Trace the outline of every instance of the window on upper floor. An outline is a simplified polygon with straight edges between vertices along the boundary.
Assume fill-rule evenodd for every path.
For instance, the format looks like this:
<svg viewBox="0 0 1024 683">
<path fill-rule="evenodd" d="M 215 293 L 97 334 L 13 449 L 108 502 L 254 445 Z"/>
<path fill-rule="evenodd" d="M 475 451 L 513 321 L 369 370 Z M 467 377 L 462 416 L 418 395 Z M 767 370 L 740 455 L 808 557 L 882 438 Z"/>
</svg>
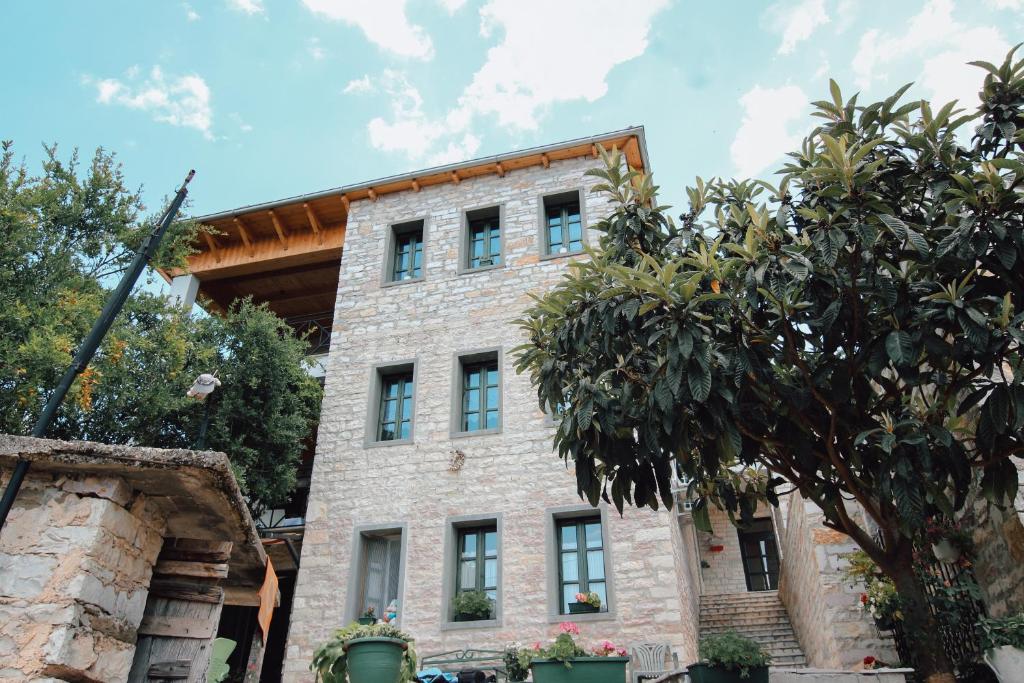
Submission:
<svg viewBox="0 0 1024 683">
<path fill-rule="evenodd" d="M 369 402 L 366 420 L 366 446 L 408 443 L 412 441 L 415 421 L 415 361 L 403 361 L 376 366 L 372 373 Z"/>
<path fill-rule="evenodd" d="M 424 241 L 424 220 L 418 220 L 392 226 L 390 239 L 391 247 L 387 269 L 389 282 L 400 282 L 421 279 L 423 275 Z"/>
<path fill-rule="evenodd" d="M 491 433 L 499 431 L 501 426 L 501 387 L 500 354 L 497 350 L 464 355 L 458 358 L 456 392 L 457 402 L 453 415 L 457 415 L 457 419 L 453 425 L 453 433 L 460 435 L 479 433 Z"/>
<path fill-rule="evenodd" d="M 569 254 L 582 251 L 584 242 L 581 208 L 581 193 L 576 190 L 543 197 L 543 215 L 542 240 L 545 255 Z"/>
<path fill-rule="evenodd" d="M 486 208 L 468 211 L 465 217 L 465 242 L 463 248 L 462 267 L 465 271 L 502 265 L 501 211 L 499 206 Z"/>
</svg>

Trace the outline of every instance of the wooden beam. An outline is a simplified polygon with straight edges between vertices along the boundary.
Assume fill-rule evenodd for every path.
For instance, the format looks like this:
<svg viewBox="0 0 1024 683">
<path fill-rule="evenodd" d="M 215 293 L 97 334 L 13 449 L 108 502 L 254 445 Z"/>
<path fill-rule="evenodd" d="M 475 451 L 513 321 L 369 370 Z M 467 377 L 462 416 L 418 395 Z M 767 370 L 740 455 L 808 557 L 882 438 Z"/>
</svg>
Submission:
<svg viewBox="0 0 1024 683">
<path fill-rule="evenodd" d="M 148 670 L 148 679 L 164 680 L 168 679 L 173 680 L 180 680 L 189 678 L 191 663 L 189 660 L 176 660 L 174 661 L 160 662 L 151 664 Z"/>
<path fill-rule="evenodd" d="M 550 159 L 546 153 L 541 153 L 541 162 L 544 168 L 546 169 L 550 167 Z"/>
<path fill-rule="evenodd" d="M 202 539 L 180 538 L 166 538 L 158 558 L 160 560 L 179 560 L 183 561 L 216 563 L 229 561 L 233 546 L 232 541 L 211 541 Z"/>
<path fill-rule="evenodd" d="M 193 581 L 161 579 L 152 580 L 149 590 L 149 596 L 193 602 L 203 602 L 213 604 L 218 604 L 224 601 L 224 589 L 219 586 Z"/>
<path fill-rule="evenodd" d="M 340 197 L 343 208 L 346 218 L 349 212 L 351 202 L 347 195 L 343 194 Z"/>
<path fill-rule="evenodd" d="M 451 172 L 451 179 L 454 184 L 458 184 L 462 181 L 458 174 L 457 171 L 453 170 Z"/>
<path fill-rule="evenodd" d="M 210 253 L 204 252 L 189 256 L 189 271 L 201 280 L 200 293 L 208 281 L 277 270 L 295 266 L 334 261 L 336 267 L 346 234 L 344 225 L 324 226 L 323 244 L 319 244 L 315 235 L 307 231 L 295 235 L 290 238 L 287 250 L 283 248 L 276 236 L 259 240 L 254 243 L 255 256 L 250 256 L 242 244 L 228 245 L 221 250 L 221 261 L 217 263 Z M 170 275 L 182 274 L 175 270 L 169 270 Z"/>
<path fill-rule="evenodd" d="M 137 631 L 138 635 L 147 635 L 191 639 L 210 639 L 216 635 L 217 625 L 216 621 L 191 617 L 177 617 L 145 615 Z"/>
<path fill-rule="evenodd" d="M 254 254 L 253 247 L 253 241 L 242 221 L 239 217 L 234 217 L 233 221 L 245 246 L 249 252 L 250 256 Z"/>
<path fill-rule="evenodd" d="M 596 144 L 592 144 L 591 147 L 591 157 L 596 159 L 597 157 L 598 159 L 598 152 Z"/>
<path fill-rule="evenodd" d="M 368 195 L 372 202 L 373 201 L 377 201 L 378 197 L 378 195 L 376 191 L 372 188 L 368 188 Z"/>
<path fill-rule="evenodd" d="M 322 244 L 323 240 L 322 227 L 320 222 L 312 208 L 308 203 L 304 203 L 303 206 L 306 212 L 307 218 L 314 233 L 318 239 L 318 243 Z"/>
<path fill-rule="evenodd" d="M 411 180 L 411 188 L 412 188 L 414 192 L 419 192 L 421 188 L 421 187 L 417 179 L 416 180 L 415 178 Z"/>
<path fill-rule="evenodd" d="M 214 255 L 214 260 L 218 263 L 222 260 L 219 252 L 219 246 L 211 234 L 203 230 L 202 234 L 208 246 L 209 252 Z"/>
<path fill-rule="evenodd" d="M 259 587 L 254 587 L 226 586 L 224 590 L 224 605 L 258 607 L 260 604 Z M 275 607 L 280 606 L 280 590 L 275 597 Z"/>
<path fill-rule="evenodd" d="M 167 560 L 159 560 L 153 570 L 154 575 L 188 576 L 206 578 L 226 578 L 228 574 L 228 563 L 209 563 Z"/>
<path fill-rule="evenodd" d="M 288 247 L 287 240 L 287 233 L 279 218 L 272 208 L 268 213 L 270 216 L 277 235 L 284 250 L 287 251 Z"/>
<path fill-rule="evenodd" d="M 499 176 L 500 177 L 504 177 L 505 173 L 505 170 L 501 163 L 502 162 L 496 162 L 496 169 Z"/>
</svg>

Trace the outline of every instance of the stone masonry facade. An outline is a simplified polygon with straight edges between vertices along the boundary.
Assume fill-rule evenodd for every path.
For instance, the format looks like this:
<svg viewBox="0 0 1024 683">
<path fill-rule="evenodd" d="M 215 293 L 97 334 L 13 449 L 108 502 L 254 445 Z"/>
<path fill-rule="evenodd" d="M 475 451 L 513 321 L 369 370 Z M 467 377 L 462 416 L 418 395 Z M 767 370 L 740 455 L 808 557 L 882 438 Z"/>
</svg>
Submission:
<svg viewBox="0 0 1024 683">
<path fill-rule="evenodd" d="M 135 651 L 136 631 L 142 619 L 153 567 L 161 548 L 164 518 L 147 498 L 116 477 L 71 478 L 57 475 L 33 474 L 27 478 L 0 538 L 0 682 L 43 680 L 126 681 Z"/>
<path fill-rule="evenodd" d="M 528 643 L 553 637 L 562 618 L 552 613 L 550 539 L 556 510 L 586 508 L 576 493 L 574 476 L 551 450 L 553 426 L 539 407 L 528 377 L 515 374 L 512 350 L 524 340 L 514 321 L 529 304 L 528 294 L 550 288 L 567 270 L 570 258 L 540 256 L 540 204 L 542 196 L 581 188 L 585 224 L 606 212 L 606 198 L 588 192 L 595 180 L 582 174 L 599 162 L 582 158 L 461 181 L 353 203 L 349 215 L 302 556 L 284 666 L 285 681 L 307 681 L 313 649 L 353 616 L 349 592 L 355 534 L 365 525 L 401 525 L 406 541 L 400 609 L 401 627 L 414 635 L 421 656 L 464 647 L 499 648 L 512 640 Z M 610 612 L 580 619 L 584 642 L 608 639 L 624 645 L 656 638 L 669 644 L 684 663 L 696 657 L 696 626 L 690 601 L 697 590 L 677 565 L 685 556 L 673 513 L 629 510 L 621 517 L 613 509 L 604 513 Z M 445 554 L 450 552 L 450 520 L 467 514 L 500 518 L 500 618 L 480 629 L 446 623 Z M 496 434 L 452 437 L 453 378 L 458 354 L 499 348 L 502 404 L 501 430 Z M 412 443 L 367 448 L 366 433 L 375 365 L 415 359 L 415 422 Z M 463 210 L 501 205 L 503 266 L 464 274 L 460 268 Z M 421 281 L 381 286 L 389 225 L 425 217 L 424 277 Z"/>
</svg>

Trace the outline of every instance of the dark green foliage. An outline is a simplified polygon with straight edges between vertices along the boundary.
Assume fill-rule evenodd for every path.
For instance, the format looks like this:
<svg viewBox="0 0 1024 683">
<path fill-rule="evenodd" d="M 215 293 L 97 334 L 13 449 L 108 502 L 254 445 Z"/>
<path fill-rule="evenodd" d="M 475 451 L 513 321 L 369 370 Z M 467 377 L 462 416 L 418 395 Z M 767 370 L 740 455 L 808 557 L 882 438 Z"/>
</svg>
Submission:
<svg viewBox="0 0 1024 683">
<path fill-rule="evenodd" d="M 983 619 L 979 622 L 983 651 L 1004 646 L 1010 646 L 1024 650 L 1024 613 L 1001 618 Z"/>
<path fill-rule="evenodd" d="M 484 591 L 464 591 L 458 593 L 452 600 L 453 611 L 457 615 L 471 615 L 479 619 L 486 619 L 491 617 L 493 609 L 493 602 Z"/>
<path fill-rule="evenodd" d="M 297 462 L 318 414 L 320 387 L 303 371 L 304 344 L 268 309 L 240 301 L 223 317 L 190 317 L 160 298 L 139 290 L 129 300 L 88 369 L 73 386 L 49 433 L 51 437 L 167 447 L 189 447 L 195 443 L 206 406 L 184 396 L 197 374 L 214 371 L 224 384 L 213 394 L 206 447 L 227 452 L 254 512 L 285 502 L 294 486 Z M 100 151 L 84 173 L 74 157 L 64 164 L 52 148 L 39 178 L 13 163 L 12 146 L 6 142 L 0 166 L 0 433 L 28 433 L 78 345 L 94 323 L 108 295 L 153 222 L 143 219 L 140 195 L 127 189 L 113 156 Z M 173 226 L 160 251 L 159 264 L 182 267 L 198 226 L 186 221 Z"/>
<path fill-rule="evenodd" d="M 603 154 L 607 168 L 593 171 L 611 201 L 610 215 L 599 223 L 601 244 L 552 291 L 539 298 L 520 322 L 529 341 L 518 349 L 517 370 L 530 372 L 543 408 L 560 416 L 555 442 L 559 455 L 575 467 L 579 492 L 594 505 L 603 497 L 617 507 L 670 505 L 673 467 L 689 479 L 698 526 L 708 528 L 707 505 L 715 504 L 740 517 L 749 517 L 759 499 L 774 503 L 783 480 L 822 508 L 828 525 L 851 536 L 894 580 L 923 639 L 936 631 L 910 566 L 911 547 L 929 515 L 954 516 L 975 484 L 993 504 L 1008 504 L 1017 491 L 1017 471 L 1010 459 L 1024 454 L 1024 374 L 1020 345 L 1024 338 L 1024 114 L 1024 65 L 1010 54 L 1002 65 L 986 68 L 981 109 L 963 114 L 953 102 L 935 110 L 926 102 L 899 103 L 908 85 L 884 101 L 859 106 L 856 95 L 846 102 L 834 82 L 830 100 L 813 103 L 821 124 L 790 157 L 779 182 L 714 180 L 688 189 L 691 208 L 676 225 L 655 202 L 651 178 L 625 170 L 619 153 Z M 856 501 L 880 532 L 879 544 L 859 514 L 851 515 L 844 501 Z M 921 671 L 943 671 L 949 662 L 921 660 Z"/>
<path fill-rule="evenodd" d="M 724 633 L 711 635 L 701 639 L 699 643 L 699 652 L 700 660 L 713 666 L 731 670 L 739 670 L 742 678 L 748 677 L 750 668 L 768 666 L 771 660 L 770 655 L 754 640 L 741 636 L 735 632 L 729 631 Z"/>
</svg>

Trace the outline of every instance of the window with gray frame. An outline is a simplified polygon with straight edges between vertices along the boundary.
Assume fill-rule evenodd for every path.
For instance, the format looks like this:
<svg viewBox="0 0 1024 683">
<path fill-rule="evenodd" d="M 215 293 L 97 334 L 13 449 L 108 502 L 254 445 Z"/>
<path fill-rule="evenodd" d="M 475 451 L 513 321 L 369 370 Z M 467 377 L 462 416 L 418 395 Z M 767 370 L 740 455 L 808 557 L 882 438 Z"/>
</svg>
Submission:
<svg viewBox="0 0 1024 683">
<path fill-rule="evenodd" d="M 485 359 L 461 362 L 461 383 L 462 393 L 460 427 L 461 432 L 469 432 L 498 429 L 500 425 L 500 379 L 497 354 L 496 353 Z"/>
<path fill-rule="evenodd" d="M 569 603 L 575 602 L 577 593 L 596 592 L 601 598 L 601 611 L 605 612 L 609 610 L 606 574 L 603 530 L 600 516 L 557 520 L 557 537 L 560 608 L 560 614 L 569 614 Z"/>
<path fill-rule="evenodd" d="M 455 594 L 466 592 L 480 591 L 486 594 L 493 604 L 497 603 L 498 560 L 498 534 L 496 525 L 492 524 L 487 526 L 458 528 Z M 490 617 L 494 617 L 493 611 Z"/>
<path fill-rule="evenodd" d="M 465 268 L 470 269 L 500 265 L 502 256 L 501 251 L 500 207 L 491 207 L 467 212 L 466 218 L 467 222 L 466 239 L 467 237 Z"/>
<path fill-rule="evenodd" d="M 424 227 L 423 220 L 392 226 L 393 233 L 392 242 L 393 247 L 390 266 L 390 280 L 394 282 L 415 279 L 422 277 Z"/>
<path fill-rule="evenodd" d="M 546 239 L 546 254 L 559 254 L 579 252 L 583 250 L 583 229 L 580 205 L 580 194 L 577 190 L 571 192 L 548 196 L 543 198 L 544 210 L 544 235 Z"/>
<path fill-rule="evenodd" d="M 412 370 L 381 375 L 380 403 L 378 411 L 377 441 L 405 440 L 411 438 L 412 421 L 413 417 L 414 377 Z"/>
<path fill-rule="evenodd" d="M 358 613 L 362 614 L 368 607 L 373 607 L 376 615 L 383 615 L 386 607 L 394 600 L 398 600 L 401 572 L 401 531 L 382 534 L 363 534 L 361 539 L 363 560 L 360 572 Z"/>
</svg>

